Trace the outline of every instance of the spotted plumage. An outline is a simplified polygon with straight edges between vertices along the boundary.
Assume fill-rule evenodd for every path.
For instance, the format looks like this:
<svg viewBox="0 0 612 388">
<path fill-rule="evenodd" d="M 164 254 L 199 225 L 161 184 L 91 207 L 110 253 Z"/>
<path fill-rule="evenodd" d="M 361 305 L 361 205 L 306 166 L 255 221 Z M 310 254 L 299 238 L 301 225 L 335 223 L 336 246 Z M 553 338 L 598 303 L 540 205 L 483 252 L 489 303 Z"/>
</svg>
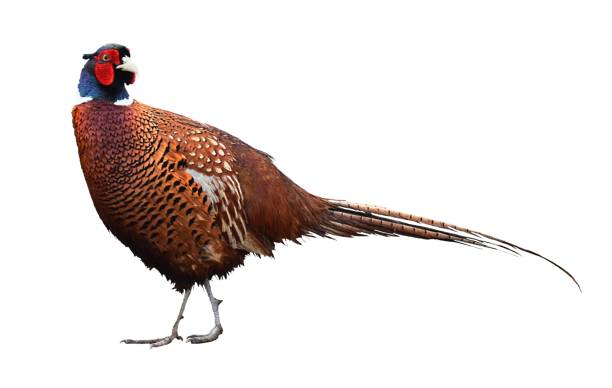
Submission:
<svg viewBox="0 0 612 388">
<path fill-rule="evenodd" d="M 249 165 L 271 165 L 269 157 L 214 127 L 196 122 L 181 116 L 136 102 L 126 107 L 94 100 L 76 106 L 73 111 L 73 118 L 82 166 L 94 204 L 105 225 L 149 267 L 157 269 L 177 286 L 180 291 L 215 275 L 223 276 L 242 263 L 246 254 L 251 252 L 263 255 L 271 255 L 273 244 L 286 238 L 295 239 L 301 235 L 298 224 L 308 220 L 294 211 L 294 219 L 287 221 L 289 233 L 274 230 L 268 217 L 248 223 L 247 212 L 261 214 L 272 211 L 273 204 L 267 202 L 249 206 L 261 190 L 253 185 L 258 180 L 249 169 Z M 268 179 L 277 181 L 278 189 L 302 201 L 306 207 L 322 209 L 322 201 L 310 196 L 275 170 Z M 316 218 L 309 221 L 316 228 Z M 280 198 L 280 191 L 271 197 Z M 240 155 L 240 161 L 235 157 L 237 151 Z"/>
<path fill-rule="evenodd" d="M 505 250 L 514 253 L 526 252 L 541 256 L 518 246 L 490 236 L 452 225 L 378 207 L 325 199 L 308 193 L 289 179 L 275 167 L 269 155 L 212 126 L 135 101 L 117 105 L 128 96 L 125 86 L 135 81 L 136 69 L 125 46 L 111 44 L 83 57 L 88 60 L 81 74 L 79 89 L 82 96 L 92 99 L 73 108 L 73 121 L 82 169 L 95 207 L 106 227 L 148 267 L 156 269 L 175 285 L 176 290 L 184 293 L 184 301 L 171 335 L 163 338 L 140 341 L 127 340 L 128 343 L 149 343 L 153 346 L 165 345 L 178 337 L 178 325 L 193 284 L 201 284 L 207 289 L 215 315 L 215 326 L 208 335 L 189 337 L 193 343 L 207 342 L 216 339 L 222 331 L 218 314 L 219 301 L 211 295 L 209 280 L 214 276 L 223 277 L 242 264 L 247 253 L 271 256 L 276 243 L 311 235 L 331 235 L 348 237 L 371 234 L 398 235 L 455 242 L 473 246 Z"/>
</svg>

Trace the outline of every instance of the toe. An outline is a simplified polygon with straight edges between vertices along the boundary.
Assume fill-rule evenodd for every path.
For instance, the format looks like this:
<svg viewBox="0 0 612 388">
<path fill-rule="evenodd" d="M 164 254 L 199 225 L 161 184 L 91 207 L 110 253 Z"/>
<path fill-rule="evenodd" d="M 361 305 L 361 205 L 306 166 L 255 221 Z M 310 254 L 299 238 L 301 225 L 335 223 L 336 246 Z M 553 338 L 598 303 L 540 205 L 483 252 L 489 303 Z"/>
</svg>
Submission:
<svg viewBox="0 0 612 388">
<path fill-rule="evenodd" d="M 150 348 L 160 347 L 163 346 L 168 345 L 171 341 L 171 339 L 167 338 L 157 342 L 151 343 Z"/>
<path fill-rule="evenodd" d="M 175 335 L 170 336 L 161 338 L 146 340 L 140 340 L 124 339 L 119 343 L 132 344 L 149 344 L 151 348 L 156 347 L 164 346 L 170 343 L 175 339 L 183 339 L 179 336 Z"/>
<path fill-rule="evenodd" d="M 131 344 L 149 344 L 157 342 L 158 342 L 162 339 L 141 340 L 135 340 L 129 339 L 125 339 L 120 342 L 120 343 Z"/>
<path fill-rule="evenodd" d="M 204 335 L 191 335 L 187 337 L 186 342 L 190 343 L 195 344 L 205 343 L 215 341 L 223 331 L 222 327 L 218 326 L 215 326 L 208 334 Z"/>
</svg>

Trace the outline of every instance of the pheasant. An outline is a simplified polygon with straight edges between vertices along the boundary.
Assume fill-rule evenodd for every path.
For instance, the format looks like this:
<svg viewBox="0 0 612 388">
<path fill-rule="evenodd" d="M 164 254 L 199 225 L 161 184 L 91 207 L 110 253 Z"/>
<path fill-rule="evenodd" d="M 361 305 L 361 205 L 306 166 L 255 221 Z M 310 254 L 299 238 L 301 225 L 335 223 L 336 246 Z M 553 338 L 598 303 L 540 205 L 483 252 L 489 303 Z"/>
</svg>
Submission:
<svg viewBox="0 0 612 388">
<path fill-rule="evenodd" d="M 214 326 L 208 334 L 188 336 L 185 341 L 196 344 L 215 341 L 223 331 L 219 316 L 220 300 L 213 296 L 209 282 L 213 277 L 224 278 L 235 268 L 242 265 L 246 255 L 272 256 L 276 243 L 295 240 L 304 236 L 335 236 L 348 237 L 368 235 L 401 236 L 438 240 L 505 251 L 515 254 L 528 253 L 548 261 L 564 272 L 580 287 L 572 275 L 556 263 L 534 252 L 495 237 L 446 223 L 380 207 L 322 198 L 308 193 L 276 168 L 270 156 L 213 126 L 132 100 L 125 87 L 135 82 L 137 70 L 127 47 L 117 44 L 106 44 L 91 54 L 82 55 L 86 62 L 81 72 L 78 88 L 80 95 L 89 100 L 73 107 L 72 115 L 81 166 L 95 208 L 105 226 L 150 269 L 155 268 L 184 296 L 170 336 L 147 340 L 122 340 L 128 344 L 148 344 L 152 347 L 164 346 L 179 338 L 178 330 L 192 287 L 202 284 L 208 295 L 214 316 Z"/>
</svg>

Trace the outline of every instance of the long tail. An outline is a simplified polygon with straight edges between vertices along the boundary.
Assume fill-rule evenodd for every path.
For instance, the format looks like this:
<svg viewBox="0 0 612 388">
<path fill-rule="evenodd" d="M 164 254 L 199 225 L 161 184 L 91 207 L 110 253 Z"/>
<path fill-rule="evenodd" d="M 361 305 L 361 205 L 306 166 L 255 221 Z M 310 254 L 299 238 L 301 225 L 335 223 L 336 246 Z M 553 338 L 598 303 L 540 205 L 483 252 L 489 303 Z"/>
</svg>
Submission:
<svg viewBox="0 0 612 388">
<path fill-rule="evenodd" d="M 339 200 L 326 200 L 329 206 L 326 218 L 320 226 L 325 233 L 346 237 L 374 234 L 378 235 L 393 236 L 401 235 L 424 239 L 431 239 L 447 241 L 475 247 L 487 248 L 504 251 L 516 255 L 523 253 L 529 253 L 549 262 L 569 276 L 581 292 L 581 287 L 572 274 L 553 261 L 535 252 L 492 236 L 454 225 L 376 206 L 352 203 Z"/>
</svg>

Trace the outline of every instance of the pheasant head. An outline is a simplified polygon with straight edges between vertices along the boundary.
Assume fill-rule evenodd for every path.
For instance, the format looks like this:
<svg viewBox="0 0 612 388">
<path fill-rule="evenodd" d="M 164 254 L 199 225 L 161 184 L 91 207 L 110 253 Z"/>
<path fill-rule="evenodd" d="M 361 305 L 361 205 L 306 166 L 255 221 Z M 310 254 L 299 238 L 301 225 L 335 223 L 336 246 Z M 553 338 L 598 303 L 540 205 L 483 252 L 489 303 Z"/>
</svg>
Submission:
<svg viewBox="0 0 612 388">
<path fill-rule="evenodd" d="M 104 100 L 112 102 L 128 98 L 129 96 L 125 86 L 134 83 L 137 72 L 137 68 L 130 58 L 130 52 L 128 48 L 122 45 L 116 44 L 106 44 L 93 53 L 83 55 L 83 59 L 87 60 L 82 70 L 79 82 L 79 92 L 82 97 L 90 97 L 94 99 Z"/>
</svg>

